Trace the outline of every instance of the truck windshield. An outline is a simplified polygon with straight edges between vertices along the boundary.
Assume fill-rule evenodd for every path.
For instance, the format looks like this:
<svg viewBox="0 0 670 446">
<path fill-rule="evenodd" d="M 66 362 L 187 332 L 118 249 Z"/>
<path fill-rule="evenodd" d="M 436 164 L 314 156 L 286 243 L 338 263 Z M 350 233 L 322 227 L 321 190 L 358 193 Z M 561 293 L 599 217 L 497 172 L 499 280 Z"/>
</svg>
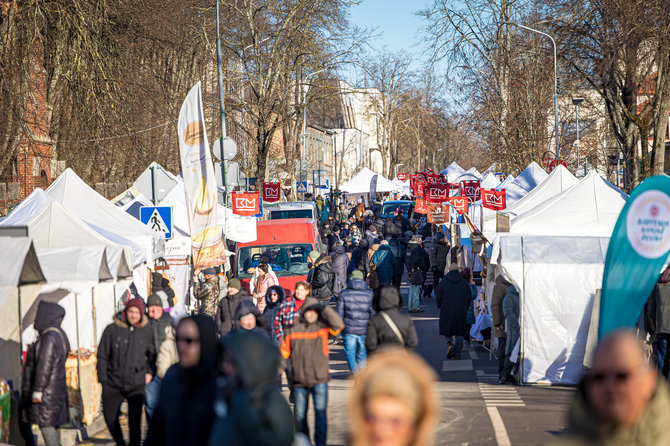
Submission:
<svg viewBox="0 0 670 446">
<path fill-rule="evenodd" d="M 242 247 L 238 248 L 237 263 L 237 275 L 241 278 L 250 278 L 254 272 L 254 268 L 259 264 L 261 257 L 268 257 L 270 265 L 277 276 L 307 275 L 309 268 L 307 260 L 308 254 L 314 249 L 311 244 L 276 244 L 274 245 L 265 245 Z"/>
<path fill-rule="evenodd" d="M 283 219 L 306 218 L 313 218 L 312 211 L 311 209 L 296 209 L 292 210 L 272 210 L 270 213 L 270 220 Z"/>
</svg>

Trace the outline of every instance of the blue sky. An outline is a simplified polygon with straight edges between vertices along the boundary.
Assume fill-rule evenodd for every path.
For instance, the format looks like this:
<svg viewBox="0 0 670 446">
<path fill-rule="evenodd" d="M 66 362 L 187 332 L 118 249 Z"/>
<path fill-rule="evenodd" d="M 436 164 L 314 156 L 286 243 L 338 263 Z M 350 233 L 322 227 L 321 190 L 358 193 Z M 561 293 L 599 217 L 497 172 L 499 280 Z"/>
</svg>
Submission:
<svg viewBox="0 0 670 446">
<path fill-rule="evenodd" d="M 401 51 L 411 53 L 413 60 L 412 68 L 416 70 L 420 69 L 423 58 L 419 39 L 424 22 L 421 17 L 415 16 L 415 12 L 426 7 L 430 3 L 426 0 L 364 0 L 358 5 L 350 8 L 350 21 L 359 27 L 376 28 L 376 32 L 379 36 L 370 42 L 374 50 L 386 49 L 393 52 Z"/>
</svg>

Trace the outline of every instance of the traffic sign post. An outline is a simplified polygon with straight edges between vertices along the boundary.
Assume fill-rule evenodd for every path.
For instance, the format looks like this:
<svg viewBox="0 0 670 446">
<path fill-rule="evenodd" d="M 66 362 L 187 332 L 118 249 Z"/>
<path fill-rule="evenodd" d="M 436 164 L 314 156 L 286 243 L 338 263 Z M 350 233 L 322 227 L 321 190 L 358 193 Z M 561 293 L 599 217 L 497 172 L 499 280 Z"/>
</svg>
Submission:
<svg viewBox="0 0 670 446">
<path fill-rule="evenodd" d="M 307 191 L 307 181 L 300 181 L 296 182 L 296 191 L 298 194 L 302 194 L 302 198 L 304 201 L 304 195 Z"/>
<path fill-rule="evenodd" d="M 140 221 L 146 225 L 151 230 L 165 234 L 165 239 L 171 239 L 173 235 L 172 207 L 166 206 L 148 206 L 140 208 Z"/>
</svg>

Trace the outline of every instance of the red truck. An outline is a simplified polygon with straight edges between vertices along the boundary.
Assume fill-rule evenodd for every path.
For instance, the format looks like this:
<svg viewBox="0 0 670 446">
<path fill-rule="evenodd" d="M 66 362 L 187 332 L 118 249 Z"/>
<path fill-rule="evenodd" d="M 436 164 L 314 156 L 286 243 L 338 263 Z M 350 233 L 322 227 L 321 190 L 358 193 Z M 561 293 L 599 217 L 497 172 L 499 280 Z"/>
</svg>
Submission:
<svg viewBox="0 0 670 446">
<path fill-rule="evenodd" d="M 237 244 L 235 260 L 235 276 L 241 280 L 243 288 L 248 292 L 250 280 L 261 257 L 265 256 L 270 259 L 270 264 L 279 281 L 279 285 L 292 294 L 297 282 L 306 280 L 309 269 L 307 258 L 309 253 L 314 250 L 321 251 L 321 242 L 317 222 L 312 219 L 286 219 L 257 221 L 257 241 Z"/>
</svg>

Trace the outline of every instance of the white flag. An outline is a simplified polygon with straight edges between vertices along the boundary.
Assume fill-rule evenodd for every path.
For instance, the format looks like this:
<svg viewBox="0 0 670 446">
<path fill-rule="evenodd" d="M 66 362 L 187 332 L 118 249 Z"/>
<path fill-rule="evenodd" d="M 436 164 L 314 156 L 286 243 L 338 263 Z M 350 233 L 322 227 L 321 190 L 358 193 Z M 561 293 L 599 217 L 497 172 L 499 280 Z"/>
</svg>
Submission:
<svg viewBox="0 0 670 446">
<path fill-rule="evenodd" d="M 205 128 L 200 83 L 199 81 L 189 92 L 181 108 L 178 123 L 178 135 L 186 201 L 191 237 L 193 265 L 196 272 L 206 267 L 219 265 L 223 263 L 225 258 L 221 229 L 217 226 L 217 209 L 216 182 Z"/>
</svg>

